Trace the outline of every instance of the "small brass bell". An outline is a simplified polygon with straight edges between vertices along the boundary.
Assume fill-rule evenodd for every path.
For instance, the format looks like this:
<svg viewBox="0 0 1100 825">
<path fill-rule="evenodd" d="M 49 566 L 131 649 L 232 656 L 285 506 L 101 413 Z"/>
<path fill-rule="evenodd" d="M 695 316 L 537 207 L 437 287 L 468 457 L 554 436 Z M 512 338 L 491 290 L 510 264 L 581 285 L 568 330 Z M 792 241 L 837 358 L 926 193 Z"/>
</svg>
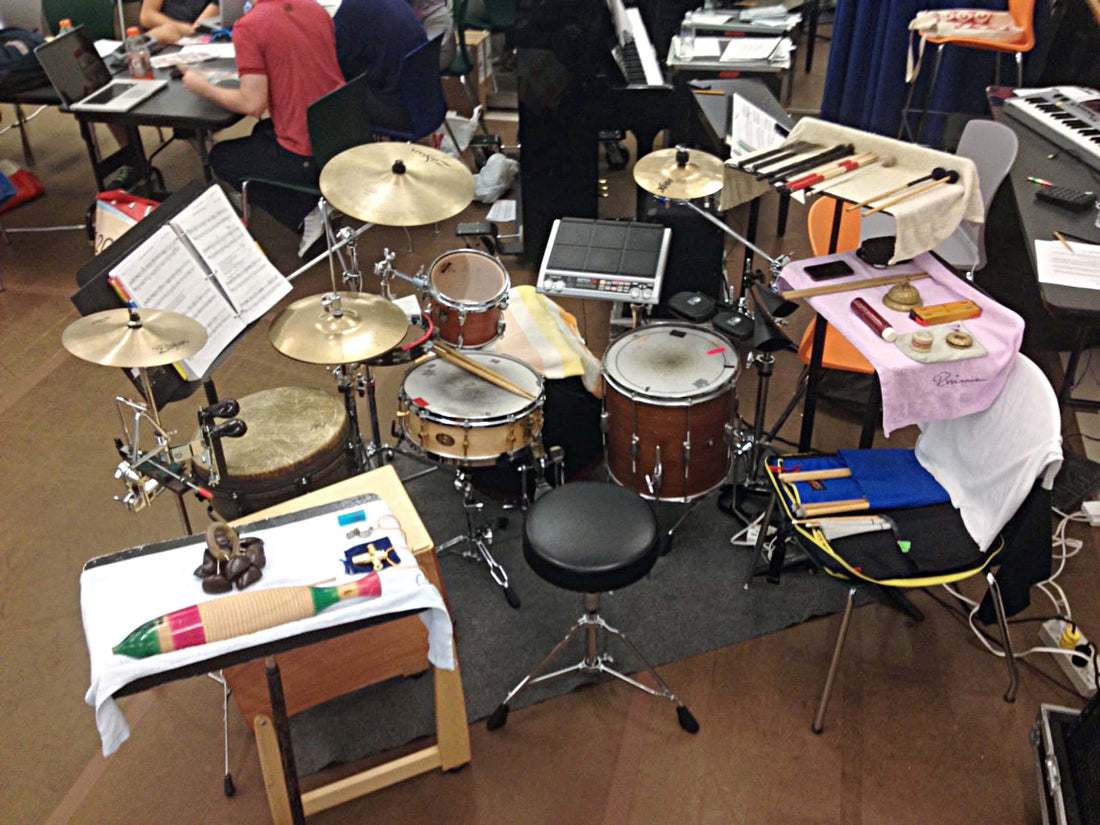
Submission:
<svg viewBox="0 0 1100 825">
<path fill-rule="evenodd" d="M 913 308 L 922 305 L 922 301 L 919 291 L 907 280 L 891 287 L 883 298 L 883 302 L 886 307 L 896 311 L 907 312 Z"/>
</svg>

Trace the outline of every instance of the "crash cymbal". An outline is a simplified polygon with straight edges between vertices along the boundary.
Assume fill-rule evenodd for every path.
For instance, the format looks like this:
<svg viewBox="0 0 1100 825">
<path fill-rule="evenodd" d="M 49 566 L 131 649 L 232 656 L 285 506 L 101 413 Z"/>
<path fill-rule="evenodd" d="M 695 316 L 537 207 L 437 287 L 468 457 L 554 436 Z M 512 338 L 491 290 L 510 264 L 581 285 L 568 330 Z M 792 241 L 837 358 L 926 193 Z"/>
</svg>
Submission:
<svg viewBox="0 0 1100 825">
<path fill-rule="evenodd" d="M 161 366 L 182 360 L 198 352 L 207 341 L 207 332 L 202 324 L 185 316 L 166 310 L 120 308 L 103 311 L 83 317 L 69 325 L 62 333 L 62 345 L 73 355 L 96 364 L 115 367 L 134 368 Z"/>
<path fill-rule="evenodd" d="M 363 221 L 388 226 L 416 226 L 445 220 L 461 212 L 473 199 L 475 188 L 473 175 L 460 161 L 443 152 L 416 144 L 390 143 L 374 143 L 354 147 L 335 156 L 324 166 L 320 178 L 321 193 L 336 210 Z"/>
<path fill-rule="evenodd" d="M 369 360 L 390 351 L 402 341 L 409 325 L 408 318 L 399 307 L 379 295 L 351 292 L 338 292 L 311 296 L 298 300 L 286 308 L 274 322 L 269 333 L 271 342 L 281 353 L 299 361 L 329 365 L 351 364 Z"/>
<path fill-rule="evenodd" d="M 634 167 L 634 180 L 644 190 L 657 196 L 673 199 L 693 199 L 715 194 L 723 188 L 724 178 L 724 163 L 718 158 L 705 152 L 674 147 L 655 151 L 638 160 Z"/>
</svg>

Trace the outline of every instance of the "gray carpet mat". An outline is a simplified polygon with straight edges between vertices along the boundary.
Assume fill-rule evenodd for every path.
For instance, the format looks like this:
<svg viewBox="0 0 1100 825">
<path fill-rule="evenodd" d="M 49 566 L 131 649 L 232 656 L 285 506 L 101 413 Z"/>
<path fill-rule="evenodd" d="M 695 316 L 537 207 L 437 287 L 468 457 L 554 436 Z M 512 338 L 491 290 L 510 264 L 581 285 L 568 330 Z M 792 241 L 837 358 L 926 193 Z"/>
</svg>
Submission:
<svg viewBox="0 0 1100 825">
<path fill-rule="evenodd" d="M 799 571 L 785 573 L 779 586 L 768 585 L 761 577 L 747 593 L 742 587 L 750 562 L 751 550 L 728 543 L 738 525 L 717 508 L 713 495 L 697 506 L 678 527 L 672 552 L 660 558 L 649 575 L 632 586 L 602 597 L 601 616 L 626 634 L 655 667 L 766 634 L 842 608 L 845 586 L 826 576 Z M 492 554 L 504 566 L 523 604 L 519 610 L 511 609 L 483 563 L 448 553 L 439 557 L 453 615 L 469 721 L 488 716 L 522 677 L 535 667 L 583 613 L 580 595 L 553 587 L 532 573 L 524 562 L 521 543 L 522 513 L 506 510 L 509 526 L 497 532 Z M 292 730 L 299 773 L 308 775 L 333 762 L 352 761 L 434 733 L 431 678 L 398 678 L 335 699 L 292 718 Z M 439 472 L 407 483 L 408 491 L 437 546 L 463 529 L 461 495 L 454 490 L 451 474 Z M 565 693 L 587 679 L 569 677 L 525 691 L 511 706 L 515 709 Z M 619 667 L 631 673 L 642 667 L 613 640 L 610 649 Z M 579 640 L 561 654 L 561 667 L 578 662 L 582 652 Z M 661 505 L 662 524 L 672 524 L 682 509 L 677 505 Z M 502 514 L 498 505 L 489 502 L 483 515 L 490 519 Z M 399 459 L 397 469 L 404 478 L 412 468 Z M 614 540 L 615 524 L 607 524 L 608 540 Z M 680 696 L 690 709 L 691 696 Z"/>
</svg>

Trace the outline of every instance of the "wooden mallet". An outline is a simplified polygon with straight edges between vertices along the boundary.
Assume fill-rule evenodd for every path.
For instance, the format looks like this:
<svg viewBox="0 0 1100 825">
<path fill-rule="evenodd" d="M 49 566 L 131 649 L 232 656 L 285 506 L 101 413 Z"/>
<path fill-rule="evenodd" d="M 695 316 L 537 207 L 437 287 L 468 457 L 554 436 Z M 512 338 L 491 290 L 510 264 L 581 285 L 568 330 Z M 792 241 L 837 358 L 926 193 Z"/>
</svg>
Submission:
<svg viewBox="0 0 1100 825">
<path fill-rule="evenodd" d="M 848 205 L 845 210 L 849 212 L 861 208 L 870 204 L 877 200 L 893 195 L 917 184 L 930 180 L 937 180 L 946 178 L 949 171 L 941 167 L 936 167 L 931 173 L 908 182 L 902 185 L 876 195 L 857 204 Z"/>
<path fill-rule="evenodd" d="M 959 180 L 959 173 L 953 170 L 948 172 L 946 176 L 938 179 L 931 183 L 917 189 L 909 191 L 889 201 L 862 214 L 862 218 L 876 213 L 935 188 L 940 185 L 947 184 L 953 184 Z"/>
</svg>

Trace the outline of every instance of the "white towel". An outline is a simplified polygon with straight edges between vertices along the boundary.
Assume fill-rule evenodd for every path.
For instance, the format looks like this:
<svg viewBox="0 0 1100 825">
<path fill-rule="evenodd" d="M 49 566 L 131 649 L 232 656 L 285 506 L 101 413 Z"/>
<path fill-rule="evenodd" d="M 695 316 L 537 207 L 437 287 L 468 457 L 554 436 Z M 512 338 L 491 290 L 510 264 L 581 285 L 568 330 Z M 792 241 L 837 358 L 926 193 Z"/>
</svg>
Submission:
<svg viewBox="0 0 1100 825">
<path fill-rule="evenodd" d="M 302 520 L 255 531 L 240 527 L 241 534 L 263 538 L 267 560 L 263 578 L 249 590 L 309 584 L 335 577 L 335 585 L 364 575 L 343 573 L 343 551 L 363 539 L 348 540 L 345 535 L 350 526 L 374 526 L 372 538 L 388 536 L 401 558 L 401 564 L 381 571 L 382 594 L 379 598 L 344 601 L 314 616 L 243 636 L 139 659 L 114 654 L 111 648 L 142 623 L 175 610 L 220 597 L 204 593 L 193 571 L 201 562 L 206 541 L 194 536 L 179 546 L 110 563 L 87 566 L 80 576 L 81 609 L 91 668 L 91 683 L 84 700 L 94 708 L 104 756 L 110 756 L 129 736 L 129 726 L 113 695 L 124 686 L 140 678 L 242 649 L 361 619 L 416 609 L 428 630 L 430 662 L 438 668 L 454 670 L 452 623 L 440 594 L 419 569 L 400 529 L 387 503 L 372 495 L 349 500 L 348 505 Z M 339 515 L 363 509 L 365 520 L 346 526 L 338 525 Z"/>
</svg>

